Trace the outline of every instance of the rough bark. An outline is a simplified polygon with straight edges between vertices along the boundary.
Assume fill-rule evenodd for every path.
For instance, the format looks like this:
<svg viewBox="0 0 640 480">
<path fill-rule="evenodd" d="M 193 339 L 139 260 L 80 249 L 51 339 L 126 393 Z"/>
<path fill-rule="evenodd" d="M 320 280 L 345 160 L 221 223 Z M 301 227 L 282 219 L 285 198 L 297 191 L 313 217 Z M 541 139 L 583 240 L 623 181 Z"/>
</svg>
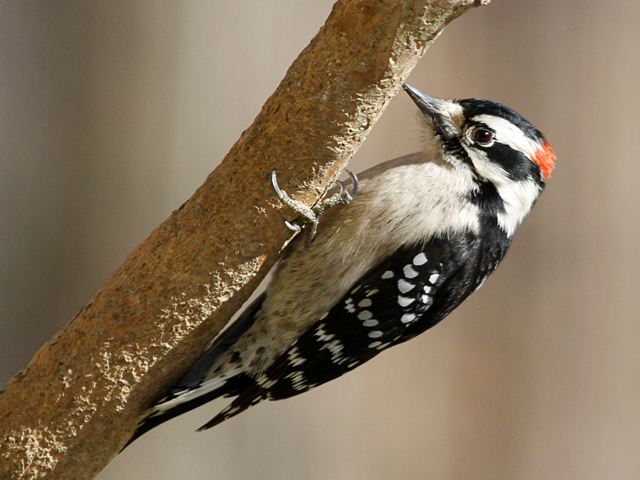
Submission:
<svg viewBox="0 0 640 480">
<path fill-rule="evenodd" d="M 27 367 L 9 382 L 0 398 L 0 477 L 10 479 L 92 479 L 112 458 L 134 430 L 137 417 L 194 362 L 208 342 L 242 304 L 276 260 L 280 249 L 289 235 L 281 220 L 292 213 L 283 209 L 273 193 L 268 180 L 270 171 L 277 170 L 282 187 L 307 203 L 314 203 L 356 150 L 427 47 L 447 23 L 472 6 L 489 2 L 485 0 L 338 0 L 323 28 L 291 66 L 285 77 L 251 125 L 201 187 L 135 249 L 73 320 L 39 350 Z"/>
</svg>

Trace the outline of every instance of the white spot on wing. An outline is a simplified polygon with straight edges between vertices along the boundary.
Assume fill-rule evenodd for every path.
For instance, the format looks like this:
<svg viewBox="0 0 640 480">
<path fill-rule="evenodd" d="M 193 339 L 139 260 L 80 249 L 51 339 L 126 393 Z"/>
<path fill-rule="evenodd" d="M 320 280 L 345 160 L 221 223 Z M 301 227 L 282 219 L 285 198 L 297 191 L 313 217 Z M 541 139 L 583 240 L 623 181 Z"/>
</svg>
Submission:
<svg viewBox="0 0 640 480">
<path fill-rule="evenodd" d="M 426 262 L 427 264 L 427 258 L 425 254 L 424 253 L 420 253 L 414 257 L 413 262 L 414 265 L 419 266 L 424 265 Z"/>
<path fill-rule="evenodd" d="M 413 298 L 406 297 L 402 296 L 399 295 L 397 298 L 399 306 L 406 307 L 408 306 L 416 300 Z"/>
<path fill-rule="evenodd" d="M 398 289 L 401 293 L 406 293 L 410 291 L 414 288 L 415 288 L 415 285 L 410 283 L 403 279 L 399 279 L 397 283 Z"/>
<path fill-rule="evenodd" d="M 407 324 L 412 322 L 416 319 L 416 315 L 412 313 L 407 313 L 401 316 L 401 322 Z"/>
<path fill-rule="evenodd" d="M 408 264 L 403 267 L 403 272 L 405 277 L 410 279 L 418 276 L 418 272 L 413 268 L 413 266 Z"/>
<path fill-rule="evenodd" d="M 366 327 L 374 327 L 378 325 L 379 325 L 379 321 L 376 319 L 368 319 L 363 322 L 363 326 Z"/>
<path fill-rule="evenodd" d="M 269 379 L 266 374 L 262 374 L 256 379 L 256 383 L 261 387 L 265 389 L 269 389 L 270 388 L 277 383 L 277 382 L 278 381 Z"/>
<path fill-rule="evenodd" d="M 308 387 L 306 380 L 304 376 L 304 372 L 300 371 L 296 371 L 287 375 L 285 378 L 291 379 L 291 383 L 294 390 L 299 391 L 305 391 Z"/>
<path fill-rule="evenodd" d="M 383 279 L 389 279 L 394 277 L 394 273 L 392 271 L 388 270 L 384 272 L 381 277 Z"/>
<path fill-rule="evenodd" d="M 329 342 L 322 346 L 319 350 L 328 350 L 331 354 L 331 359 L 333 363 L 339 364 L 343 362 L 344 360 L 342 353 L 344 349 L 344 345 L 336 339 Z"/>
<path fill-rule="evenodd" d="M 440 275 L 438 273 L 434 273 L 430 275 L 429 279 L 429 283 L 434 284 L 436 283 Z"/>
<path fill-rule="evenodd" d="M 381 337 L 383 334 L 383 332 L 378 330 L 373 330 L 368 333 L 369 338 L 371 338 L 373 339 Z"/>
<path fill-rule="evenodd" d="M 374 341 L 368 345 L 368 348 L 375 348 L 382 344 L 382 342 L 378 341 Z"/>
<path fill-rule="evenodd" d="M 373 316 L 371 312 L 367 310 L 363 310 L 365 311 L 361 311 L 358 315 L 358 319 L 363 320 L 367 320 L 372 318 Z"/>
<path fill-rule="evenodd" d="M 288 354 L 289 364 L 294 367 L 296 367 L 302 364 L 306 361 L 301 355 L 299 349 L 296 347 L 294 347 L 289 350 Z"/>
<path fill-rule="evenodd" d="M 364 308 L 369 307 L 372 305 L 372 301 L 368 298 L 365 298 L 358 303 L 358 307 Z"/>
<path fill-rule="evenodd" d="M 325 331 L 323 325 L 321 325 L 316 328 L 316 330 L 314 334 L 318 339 L 318 340 L 322 342 L 326 342 L 331 340 L 336 336 L 333 334 L 331 334 Z"/>
</svg>

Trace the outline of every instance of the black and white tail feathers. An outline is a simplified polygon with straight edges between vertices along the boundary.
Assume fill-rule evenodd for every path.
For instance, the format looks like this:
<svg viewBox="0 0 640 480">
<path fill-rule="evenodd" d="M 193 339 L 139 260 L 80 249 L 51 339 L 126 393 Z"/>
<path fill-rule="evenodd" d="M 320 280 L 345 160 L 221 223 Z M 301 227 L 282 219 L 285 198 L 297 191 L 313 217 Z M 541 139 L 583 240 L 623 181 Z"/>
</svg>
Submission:
<svg viewBox="0 0 640 480">
<path fill-rule="evenodd" d="M 243 312 L 241 316 L 212 343 L 203 355 L 168 394 L 156 403 L 142 419 L 138 427 L 123 449 L 145 433 L 166 421 L 189 411 L 219 397 L 235 395 L 250 383 L 248 378 L 240 371 L 231 371 L 217 377 L 206 380 L 211 368 L 221 356 L 228 352 L 237 341 L 253 324 L 266 295 L 262 294 Z"/>
</svg>

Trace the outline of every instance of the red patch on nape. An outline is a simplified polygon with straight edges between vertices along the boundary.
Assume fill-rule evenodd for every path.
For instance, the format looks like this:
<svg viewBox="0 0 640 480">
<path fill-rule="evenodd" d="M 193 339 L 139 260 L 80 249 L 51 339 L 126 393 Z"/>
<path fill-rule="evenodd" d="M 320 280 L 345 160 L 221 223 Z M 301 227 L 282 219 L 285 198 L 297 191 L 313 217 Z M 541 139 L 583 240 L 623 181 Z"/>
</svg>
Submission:
<svg viewBox="0 0 640 480">
<path fill-rule="evenodd" d="M 538 165 L 545 181 L 550 178 L 551 174 L 555 167 L 557 157 L 552 147 L 548 142 L 544 141 L 540 147 L 535 153 L 534 158 L 531 160 Z"/>
</svg>

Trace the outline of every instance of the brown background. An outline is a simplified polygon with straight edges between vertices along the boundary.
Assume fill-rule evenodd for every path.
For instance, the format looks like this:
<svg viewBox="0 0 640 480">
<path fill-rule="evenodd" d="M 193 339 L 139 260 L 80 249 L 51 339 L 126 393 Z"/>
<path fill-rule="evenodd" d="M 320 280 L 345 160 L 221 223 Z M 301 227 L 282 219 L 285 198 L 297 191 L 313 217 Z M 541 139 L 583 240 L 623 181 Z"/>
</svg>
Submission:
<svg viewBox="0 0 640 480">
<path fill-rule="evenodd" d="M 410 83 L 437 96 L 495 98 L 521 111 L 545 132 L 560 155 L 557 172 L 533 214 L 521 229 L 504 264 L 483 289 L 434 330 L 404 346 L 392 350 L 349 375 L 299 398 L 259 406 L 214 430 L 199 435 L 191 432 L 224 405 L 218 401 L 152 432 L 121 454 L 99 479 L 327 479 L 439 478 L 443 479 L 638 478 L 640 474 L 640 331 L 638 315 L 640 135 L 638 131 L 640 55 L 640 3 L 620 0 L 494 0 L 490 7 L 473 11 L 449 27 L 412 74 Z M 138 241 L 193 192 L 247 126 L 295 56 L 316 32 L 331 8 L 331 0 L 207 1 L 0 1 L 0 385 L 25 364 L 38 347 L 76 312 Z M 420 136 L 412 103 L 401 94 L 393 102 L 351 165 L 356 170 L 419 148 Z"/>
</svg>

